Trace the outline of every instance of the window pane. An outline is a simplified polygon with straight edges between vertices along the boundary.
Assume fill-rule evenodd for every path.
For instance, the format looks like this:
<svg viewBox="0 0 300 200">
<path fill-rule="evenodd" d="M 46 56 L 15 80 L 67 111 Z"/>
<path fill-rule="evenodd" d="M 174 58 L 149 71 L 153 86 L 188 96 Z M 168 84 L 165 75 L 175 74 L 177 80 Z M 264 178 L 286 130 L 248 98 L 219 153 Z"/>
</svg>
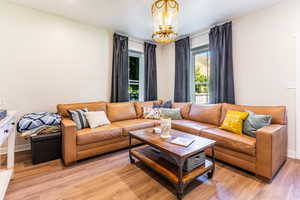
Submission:
<svg viewBox="0 0 300 200">
<path fill-rule="evenodd" d="M 129 59 L 129 79 L 132 80 L 139 80 L 139 59 L 138 57 L 134 57 L 130 56 Z"/>
<path fill-rule="evenodd" d="M 138 101 L 139 99 L 139 85 L 135 84 L 131 84 L 130 83 L 129 88 L 130 101 Z"/>
<path fill-rule="evenodd" d="M 140 59 L 139 57 L 129 56 L 129 92 L 130 101 L 138 101 L 139 99 L 139 61 L 140 63 L 139 59 Z"/>
<path fill-rule="evenodd" d="M 210 62 L 209 51 L 204 51 L 200 53 L 199 53 L 194 56 L 195 70 L 195 93 L 196 103 L 199 104 L 208 103 L 208 94 L 209 88 L 208 90 L 209 76 Z"/>
</svg>

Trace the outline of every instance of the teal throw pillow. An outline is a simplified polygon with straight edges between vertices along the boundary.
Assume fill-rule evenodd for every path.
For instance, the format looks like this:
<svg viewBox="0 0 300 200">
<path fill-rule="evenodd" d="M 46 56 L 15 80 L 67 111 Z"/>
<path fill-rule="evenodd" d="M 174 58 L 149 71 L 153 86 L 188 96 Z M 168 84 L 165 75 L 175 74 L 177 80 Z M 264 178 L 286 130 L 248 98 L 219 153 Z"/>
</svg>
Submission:
<svg viewBox="0 0 300 200">
<path fill-rule="evenodd" d="M 169 118 L 173 120 L 181 120 L 182 118 L 180 110 L 180 108 L 171 108 L 173 109 L 167 108 L 160 108 L 160 117 L 163 118 Z"/>
<path fill-rule="evenodd" d="M 249 113 L 248 117 L 244 122 L 243 126 L 243 130 L 244 134 L 252 137 L 256 137 L 256 131 L 261 128 L 265 126 L 267 126 L 271 124 L 272 116 L 270 115 L 258 115 L 251 111 L 247 110 L 244 111 Z"/>
</svg>

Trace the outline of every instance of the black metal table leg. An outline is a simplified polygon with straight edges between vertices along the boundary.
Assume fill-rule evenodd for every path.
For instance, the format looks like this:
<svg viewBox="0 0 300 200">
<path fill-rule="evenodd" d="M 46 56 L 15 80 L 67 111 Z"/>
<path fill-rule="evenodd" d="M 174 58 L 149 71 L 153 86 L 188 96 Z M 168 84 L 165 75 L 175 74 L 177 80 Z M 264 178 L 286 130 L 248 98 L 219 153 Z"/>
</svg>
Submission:
<svg viewBox="0 0 300 200">
<path fill-rule="evenodd" d="M 207 175 L 209 179 L 212 178 L 215 170 L 215 149 L 214 144 L 211 148 L 212 152 L 212 160 L 213 164 L 212 162 L 213 165 L 211 171 L 207 173 Z"/>
<path fill-rule="evenodd" d="M 178 165 L 178 178 L 177 193 L 177 199 L 180 200 L 183 198 L 184 189 L 183 176 L 183 168 L 185 160 L 186 159 L 180 159 Z"/>
<path fill-rule="evenodd" d="M 129 135 L 129 158 L 131 163 L 135 163 L 135 161 L 132 156 L 131 152 L 132 146 L 132 137 L 133 136 Z"/>
</svg>

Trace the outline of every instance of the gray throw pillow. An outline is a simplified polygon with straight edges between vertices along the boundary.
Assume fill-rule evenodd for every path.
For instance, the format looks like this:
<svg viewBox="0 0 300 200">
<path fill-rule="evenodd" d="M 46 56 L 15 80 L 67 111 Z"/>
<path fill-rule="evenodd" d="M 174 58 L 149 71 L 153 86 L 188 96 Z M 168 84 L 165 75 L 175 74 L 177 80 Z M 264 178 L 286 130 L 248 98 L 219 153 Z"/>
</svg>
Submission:
<svg viewBox="0 0 300 200">
<path fill-rule="evenodd" d="M 169 118 L 173 120 L 181 120 L 182 118 L 180 110 L 180 108 L 172 108 L 174 109 L 166 108 L 160 108 L 160 117 L 163 118 Z"/>
<path fill-rule="evenodd" d="M 88 109 L 86 108 L 82 109 L 70 110 L 67 110 L 67 111 L 69 115 L 70 119 L 74 121 L 78 130 L 85 128 L 89 128 L 89 125 L 87 119 L 85 115 L 86 112 L 88 112 Z"/>
<path fill-rule="evenodd" d="M 172 108 L 172 101 L 170 100 L 168 101 L 166 101 L 166 102 L 162 104 L 157 104 L 159 103 L 154 102 L 153 108 Z"/>
<path fill-rule="evenodd" d="M 243 130 L 244 134 L 252 137 L 256 137 L 256 131 L 261 128 L 265 126 L 267 126 L 271 124 L 272 116 L 270 115 L 258 115 L 251 111 L 247 110 L 244 111 L 249 113 L 248 117 L 244 122 L 243 126 Z"/>
</svg>

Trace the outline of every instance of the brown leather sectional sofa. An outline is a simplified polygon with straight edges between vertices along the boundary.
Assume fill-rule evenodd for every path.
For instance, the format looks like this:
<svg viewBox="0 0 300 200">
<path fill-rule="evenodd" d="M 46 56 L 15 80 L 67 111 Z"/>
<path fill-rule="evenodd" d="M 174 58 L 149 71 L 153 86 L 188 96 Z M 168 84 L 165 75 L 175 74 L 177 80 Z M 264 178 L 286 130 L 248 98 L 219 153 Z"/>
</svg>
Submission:
<svg viewBox="0 0 300 200">
<path fill-rule="evenodd" d="M 271 180 L 279 169 L 287 159 L 287 129 L 286 106 L 247 106 L 227 104 L 203 105 L 198 105 L 187 103 L 174 103 L 173 108 L 181 108 L 183 120 L 172 120 L 172 128 L 211 139 L 217 141 L 216 146 L 216 158 L 223 161 L 254 173 L 258 176 L 266 180 Z M 94 102 L 92 103 L 70 104 L 62 104 L 57 106 L 58 111 L 64 118 L 62 122 L 63 140 L 63 159 L 65 164 L 68 165 L 82 159 L 108 152 L 128 147 L 128 131 L 151 127 L 159 125 L 159 120 L 142 119 L 142 106 L 153 105 L 153 102 L 112 103 L 100 102 Z M 225 131 L 218 128 L 222 123 L 228 110 L 237 110 L 239 111 L 250 110 L 258 114 L 265 114 L 272 115 L 272 124 L 257 131 L 257 137 L 255 138 L 244 135 L 242 136 Z M 67 109 L 78 109 L 81 108 L 87 108 L 91 111 L 105 111 L 112 124 L 93 129 L 88 129 L 77 130 L 74 122 L 68 118 Z M 138 140 L 133 143 L 138 144 Z M 161 101 L 156 102 L 161 103 Z"/>
</svg>

